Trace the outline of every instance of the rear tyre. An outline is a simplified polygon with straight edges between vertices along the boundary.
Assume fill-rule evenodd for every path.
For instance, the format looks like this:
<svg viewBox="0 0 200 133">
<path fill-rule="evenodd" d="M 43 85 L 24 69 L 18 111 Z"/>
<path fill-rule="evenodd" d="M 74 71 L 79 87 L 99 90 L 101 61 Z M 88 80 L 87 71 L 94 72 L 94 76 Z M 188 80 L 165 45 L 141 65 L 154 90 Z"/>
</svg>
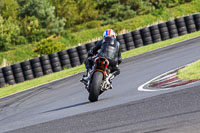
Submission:
<svg viewBox="0 0 200 133">
<path fill-rule="evenodd" d="M 94 102 L 98 101 L 98 97 L 100 93 L 100 89 L 103 78 L 103 74 L 100 72 L 98 71 L 94 73 L 91 85 L 93 86 L 90 88 L 89 99 L 90 102 Z"/>
</svg>

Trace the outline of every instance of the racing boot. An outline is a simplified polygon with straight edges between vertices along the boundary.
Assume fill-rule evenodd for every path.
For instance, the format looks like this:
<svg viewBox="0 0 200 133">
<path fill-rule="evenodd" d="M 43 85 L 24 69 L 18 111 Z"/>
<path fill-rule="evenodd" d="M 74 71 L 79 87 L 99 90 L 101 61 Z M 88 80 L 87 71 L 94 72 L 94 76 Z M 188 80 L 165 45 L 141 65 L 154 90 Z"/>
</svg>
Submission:
<svg viewBox="0 0 200 133">
<path fill-rule="evenodd" d="M 86 74 L 84 75 L 83 76 L 81 80 L 79 81 L 85 84 L 87 84 L 89 80 L 90 72 L 92 70 L 87 70 Z"/>
</svg>

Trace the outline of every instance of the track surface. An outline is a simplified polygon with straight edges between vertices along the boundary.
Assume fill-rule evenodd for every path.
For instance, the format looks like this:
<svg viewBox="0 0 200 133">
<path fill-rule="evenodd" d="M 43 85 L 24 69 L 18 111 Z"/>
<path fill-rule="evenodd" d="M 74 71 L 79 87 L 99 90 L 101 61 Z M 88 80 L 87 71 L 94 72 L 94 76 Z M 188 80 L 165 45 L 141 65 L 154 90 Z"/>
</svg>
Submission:
<svg viewBox="0 0 200 133">
<path fill-rule="evenodd" d="M 116 77 L 113 82 L 114 89 L 101 94 L 98 102 L 94 103 L 89 103 L 87 99 L 88 94 L 83 85 L 79 81 L 81 74 L 39 87 L 29 91 L 6 98 L 0 100 L 0 132 L 4 132 L 9 131 L 15 133 L 32 133 L 41 132 L 47 133 L 60 133 L 64 132 L 71 133 L 90 133 L 94 132 L 103 133 L 107 132 L 114 133 L 137 132 L 142 133 L 167 132 L 180 132 L 184 133 L 189 132 L 200 132 L 200 82 L 196 83 L 174 88 L 166 91 L 148 92 L 141 92 L 137 90 L 138 87 L 153 78 L 172 69 L 191 63 L 199 59 L 200 55 L 200 37 L 195 39 L 190 40 L 171 46 L 167 47 L 135 57 L 127 59 L 121 66 L 121 72 L 120 76 Z"/>
</svg>

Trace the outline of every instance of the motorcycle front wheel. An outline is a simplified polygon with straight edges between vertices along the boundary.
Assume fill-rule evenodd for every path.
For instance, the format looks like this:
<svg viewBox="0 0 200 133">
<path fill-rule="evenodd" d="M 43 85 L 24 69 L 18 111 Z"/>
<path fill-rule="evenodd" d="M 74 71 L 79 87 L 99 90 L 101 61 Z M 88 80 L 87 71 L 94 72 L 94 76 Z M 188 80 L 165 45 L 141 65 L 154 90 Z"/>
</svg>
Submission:
<svg viewBox="0 0 200 133">
<path fill-rule="evenodd" d="M 93 75 L 93 77 L 90 90 L 89 97 L 90 102 L 94 102 L 98 101 L 98 97 L 100 93 L 101 85 L 103 78 L 103 73 L 98 71 L 96 71 Z"/>
</svg>

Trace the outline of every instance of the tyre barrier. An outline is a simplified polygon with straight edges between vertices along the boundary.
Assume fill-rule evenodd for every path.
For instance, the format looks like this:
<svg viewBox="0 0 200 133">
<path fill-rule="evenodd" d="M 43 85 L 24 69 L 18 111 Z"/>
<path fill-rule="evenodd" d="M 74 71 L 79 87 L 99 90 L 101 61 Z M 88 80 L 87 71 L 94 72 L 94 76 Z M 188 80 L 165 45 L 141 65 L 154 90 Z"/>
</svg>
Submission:
<svg viewBox="0 0 200 133">
<path fill-rule="evenodd" d="M 154 25 L 149 27 L 152 38 L 153 43 L 160 42 L 162 40 L 161 37 L 158 25 Z"/>
<path fill-rule="evenodd" d="M 136 48 L 143 46 L 143 42 L 142 37 L 139 30 L 136 30 L 131 32 L 132 34 L 132 35 L 134 42 Z"/>
<path fill-rule="evenodd" d="M 49 58 L 53 72 L 58 72 L 62 70 L 62 69 L 59 57 L 58 53 L 57 52 L 55 53 L 49 54 Z"/>
<path fill-rule="evenodd" d="M 22 68 L 20 63 L 15 64 L 11 65 L 13 73 L 16 83 L 24 82 L 25 81 L 23 73 Z"/>
<path fill-rule="evenodd" d="M 72 68 L 73 67 L 75 67 L 81 64 L 79 58 L 78 53 L 76 49 L 77 48 L 70 48 L 72 49 L 68 49 L 67 51 L 69 55 Z"/>
<path fill-rule="evenodd" d="M 178 33 L 175 21 L 173 20 L 168 21 L 166 22 L 169 33 L 170 38 L 178 37 L 179 36 Z"/>
<path fill-rule="evenodd" d="M 80 62 L 82 65 L 88 56 L 87 55 L 87 50 L 85 45 L 81 45 L 81 46 L 76 47 L 80 61 Z"/>
<path fill-rule="evenodd" d="M 0 67 L 0 88 L 5 86 L 6 82 L 5 81 L 2 69 Z"/>
<path fill-rule="evenodd" d="M 162 41 L 169 39 L 170 39 L 168 28 L 166 23 L 162 23 L 158 24 L 159 29 Z"/>
<path fill-rule="evenodd" d="M 0 68 L 0 87 L 4 87 L 7 84 L 11 85 L 36 78 L 55 72 L 58 72 L 64 69 L 74 67 L 79 65 L 83 63 L 87 57 L 87 53 L 95 46 L 98 41 L 94 41 L 96 42 L 91 42 L 84 45 L 79 46 L 47 55 L 42 56 L 34 59 L 24 61 L 20 63 L 13 64 L 13 65 Z M 165 40 L 183 35 L 195 32 L 200 30 L 200 13 L 195 13 L 195 14 L 178 18 L 165 22 L 155 25 L 150 26 L 123 34 L 117 35 L 116 37 L 117 41 L 119 41 L 122 52 L 136 48 Z"/>
<path fill-rule="evenodd" d="M 196 14 L 194 14 L 193 16 L 195 23 L 197 32 L 199 29 L 200 31 L 200 13 Z"/>
<path fill-rule="evenodd" d="M 188 33 L 191 33 L 196 32 L 196 28 L 194 20 L 192 15 L 188 16 L 185 16 L 184 18 L 187 30 Z"/>
<path fill-rule="evenodd" d="M 187 30 L 185 22 L 183 17 L 179 18 L 176 18 L 175 20 L 178 32 L 179 36 L 184 35 L 188 33 Z"/>
<path fill-rule="evenodd" d="M 43 69 L 43 74 L 46 75 L 52 73 L 53 73 L 52 66 L 51 68 L 51 63 L 48 55 L 43 56 L 39 57 L 41 63 L 42 71 Z"/>
<path fill-rule="evenodd" d="M 93 42 L 85 44 L 87 51 L 87 52 L 92 49 L 95 45 L 95 42 Z"/>
<path fill-rule="evenodd" d="M 58 52 L 58 53 L 61 65 L 62 68 L 64 69 L 71 68 L 71 65 L 69 56 L 67 52 L 67 50 L 65 50 Z"/>
<path fill-rule="evenodd" d="M 40 60 L 40 58 L 33 58 L 35 59 L 31 59 L 30 61 L 33 73 L 34 77 L 36 78 L 40 77 L 44 75 L 43 72 Z"/>
<path fill-rule="evenodd" d="M 5 78 L 5 82 L 10 85 L 12 85 L 16 83 L 15 80 L 11 66 L 6 66 L 8 67 L 4 67 L 2 68 L 4 77 Z"/>
<path fill-rule="evenodd" d="M 30 60 L 22 62 L 21 61 L 22 70 L 24 75 L 24 79 L 26 80 L 30 80 L 34 79 L 34 77 L 31 65 Z"/>
<path fill-rule="evenodd" d="M 127 51 L 126 46 L 126 45 L 123 35 L 118 35 L 116 38 L 119 43 L 120 43 L 121 51 L 123 52 Z"/>
<path fill-rule="evenodd" d="M 125 34 L 123 34 L 123 35 L 125 42 L 127 51 L 128 50 L 130 50 L 135 48 L 135 45 L 133 39 L 132 34 L 133 33 L 129 32 Z"/>
<path fill-rule="evenodd" d="M 148 45 L 153 43 L 150 31 L 149 27 L 145 27 L 145 28 L 140 29 L 140 32 L 142 37 L 143 43 L 144 45 Z"/>
</svg>

